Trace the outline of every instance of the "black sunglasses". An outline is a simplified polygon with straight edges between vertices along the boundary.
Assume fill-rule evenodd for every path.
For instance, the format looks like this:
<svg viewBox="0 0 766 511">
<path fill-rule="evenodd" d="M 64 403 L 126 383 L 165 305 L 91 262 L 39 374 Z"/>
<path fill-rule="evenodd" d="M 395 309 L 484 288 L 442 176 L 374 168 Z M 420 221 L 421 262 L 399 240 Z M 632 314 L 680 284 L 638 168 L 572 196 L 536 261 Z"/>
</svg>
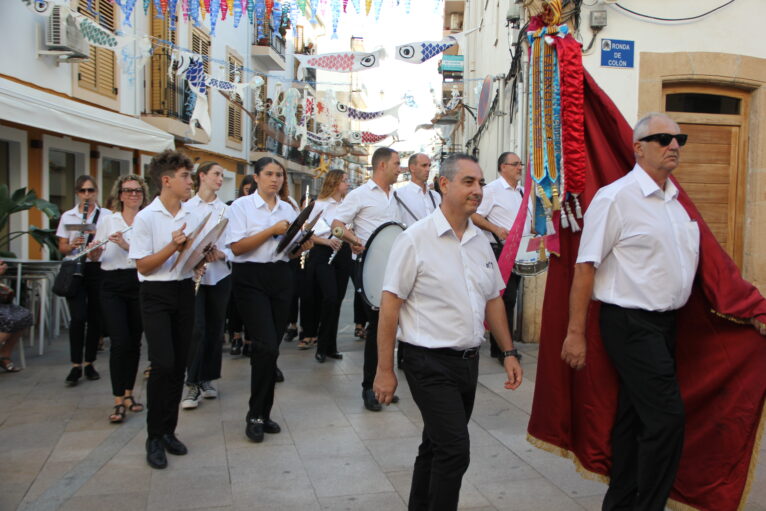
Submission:
<svg viewBox="0 0 766 511">
<path fill-rule="evenodd" d="M 93 188 L 81 188 L 80 187 L 79 192 L 84 193 L 95 193 L 97 189 Z"/>
<path fill-rule="evenodd" d="M 687 140 L 688 136 L 687 134 L 679 134 L 657 133 L 638 139 L 641 141 L 649 142 L 653 141 L 657 141 L 660 145 L 664 147 L 669 145 L 674 138 L 677 141 L 679 146 L 684 146 Z"/>
</svg>

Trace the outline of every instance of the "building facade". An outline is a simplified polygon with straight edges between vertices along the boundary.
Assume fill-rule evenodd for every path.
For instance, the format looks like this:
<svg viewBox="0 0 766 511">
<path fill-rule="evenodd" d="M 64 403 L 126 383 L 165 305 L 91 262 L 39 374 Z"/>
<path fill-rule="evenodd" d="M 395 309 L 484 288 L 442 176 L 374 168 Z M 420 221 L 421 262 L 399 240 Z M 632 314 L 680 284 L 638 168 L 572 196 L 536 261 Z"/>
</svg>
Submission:
<svg viewBox="0 0 766 511">
<path fill-rule="evenodd" d="M 736 34 L 753 33 L 766 13 L 766 4 L 757 0 L 744 0 L 729 4 L 716 0 L 619 2 L 601 0 L 579 4 L 579 25 L 569 22 L 576 38 L 583 43 L 583 64 L 631 124 L 650 111 L 664 112 L 673 118 L 690 137 L 675 175 L 694 201 L 724 249 L 730 254 L 748 280 L 766 293 L 766 245 L 761 236 L 766 216 L 766 113 L 762 107 L 766 98 L 766 49 Z M 526 157 L 525 122 L 521 103 L 513 98 L 524 98 L 525 82 L 508 80 L 514 55 L 518 54 L 523 70 L 526 63 L 526 46 L 516 46 L 525 18 L 523 5 L 512 0 L 468 0 L 462 3 L 464 28 L 480 28 L 468 36 L 465 54 L 465 103 L 478 107 L 480 91 L 479 82 L 489 76 L 493 84 L 489 98 L 496 98 L 498 105 L 481 129 L 469 115 L 464 124 L 463 144 L 479 158 L 487 180 L 495 177 L 497 155 L 509 150 Z M 531 279 L 526 282 L 524 323 L 531 325 L 524 340 L 535 340 L 539 332 L 539 319 L 544 281 Z"/>
</svg>

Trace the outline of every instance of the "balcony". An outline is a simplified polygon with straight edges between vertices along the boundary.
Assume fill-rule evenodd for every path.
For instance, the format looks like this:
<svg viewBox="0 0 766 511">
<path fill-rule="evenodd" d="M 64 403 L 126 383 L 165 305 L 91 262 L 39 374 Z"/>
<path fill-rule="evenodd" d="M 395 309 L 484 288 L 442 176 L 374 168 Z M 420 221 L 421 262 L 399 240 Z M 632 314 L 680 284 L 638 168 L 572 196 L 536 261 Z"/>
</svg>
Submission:
<svg viewBox="0 0 766 511">
<path fill-rule="evenodd" d="M 256 41 L 252 46 L 251 51 L 251 55 L 256 64 L 262 69 L 266 71 L 282 71 L 286 69 L 285 50 L 285 43 L 281 36 L 278 32 L 268 32 L 264 37 Z"/>
<path fill-rule="evenodd" d="M 194 106 L 194 98 L 185 79 L 179 76 L 169 77 L 167 71 L 170 61 L 170 54 L 159 53 L 152 56 L 151 63 L 151 79 L 147 84 L 147 94 L 150 98 L 148 111 L 141 116 L 142 120 L 177 137 L 189 139 L 195 143 L 208 143 L 211 137 L 198 127 L 195 134 L 191 134 L 189 122 Z"/>
<path fill-rule="evenodd" d="M 264 128 L 265 114 L 260 114 L 264 116 L 257 123 L 253 123 L 253 129 L 251 133 L 251 143 L 250 160 L 254 161 L 265 156 L 275 157 L 282 162 L 289 171 L 310 174 L 312 169 L 319 165 L 319 155 L 307 149 L 301 150 L 283 143 L 269 135 L 269 133 L 281 133 L 283 128 L 282 122 L 276 119 L 268 118 L 268 132 Z"/>
</svg>

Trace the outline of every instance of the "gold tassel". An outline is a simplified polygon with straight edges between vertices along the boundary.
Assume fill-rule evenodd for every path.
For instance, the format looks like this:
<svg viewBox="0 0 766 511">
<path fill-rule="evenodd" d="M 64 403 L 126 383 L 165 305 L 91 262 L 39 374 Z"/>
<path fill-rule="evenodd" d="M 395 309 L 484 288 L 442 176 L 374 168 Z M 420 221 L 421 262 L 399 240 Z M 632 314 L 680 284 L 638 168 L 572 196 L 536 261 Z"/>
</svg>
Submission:
<svg viewBox="0 0 766 511">
<path fill-rule="evenodd" d="M 556 185 L 552 185 L 552 208 L 554 211 L 558 211 L 562 208 L 561 207 L 559 199 L 559 193 L 557 188 Z"/>
<path fill-rule="evenodd" d="M 544 190 L 540 184 L 536 185 L 537 195 L 540 199 L 545 209 L 551 209 L 552 207 L 550 200 L 547 196 Z"/>
<path fill-rule="evenodd" d="M 547 261 L 548 258 L 546 253 L 544 239 L 543 237 L 540 241 L 540 244 L 538 250 L 538 257 L 539 261 Z"/>
</svg>

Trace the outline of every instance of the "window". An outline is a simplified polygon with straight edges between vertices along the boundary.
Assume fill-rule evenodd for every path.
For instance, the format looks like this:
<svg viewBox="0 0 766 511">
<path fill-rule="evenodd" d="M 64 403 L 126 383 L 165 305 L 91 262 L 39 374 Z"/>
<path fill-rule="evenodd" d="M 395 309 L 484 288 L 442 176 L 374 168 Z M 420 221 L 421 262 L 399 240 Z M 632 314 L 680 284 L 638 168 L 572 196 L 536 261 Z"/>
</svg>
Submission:
<svg viewBox="0 0 766 511">
<path fill-rule="evenodd" d="M 77 163 L 76 154 L 57 149 L 50 149 L 49 154 L 49 201 L 57 205 L 61 213 L 71 209 L 76 203 L 74 188 L 77 169 Z M 50 228 L 55 230 L 58 225 L 58 220 L 50 220 Z"/>
<path fill-rule="evenodd" d="M 174 74 L 169 76 L 168 70 L 171 60 L 171 54 L 172 48 L 159 41 L 165 41 L 175 46 L 177 39 L 176 30 L 170 30 L 170 20 L 168 16 L 164 16 L 157 12 L 156 8 L 153 4 L 151 12 L 151 34 L 158 42 L 154 46 L 151 62 L 151 78 L 150 109 L 151 113 L 177 118 L 181 117 L 183 101 L 183 86 L 179 87 L 179 83 L 184 79 Z"/>
<path fill-rule="evenodd" d="M 698 93 L 672 93 L 666 95 L 666 111 L 671 112 L 679 112 L 717 114 L 740 115 L 740 109 L 741 99 L 722 95 Z"/>
<path fill-rule="evenodd" d="M 227 136 L 228 140 L 238 143 L 242 143 L 242 108 L 243 102 L 241 96 L 233 92 L 229 96 L 229 101 L 227 101 Z M 230 54 L 227 59 L 228 67 L 228 80 L 233 82 L 239 80 L 239 75 L 243 65 L 242 61 Z"/>
<path fill-rule="evenodd" d="M 78 87 L 112 98 L 116 98 L 118 93 L 117 84 L 117 66 L 115 52 L 108 49 L 91 46 L 88 60 L 79 64 L 77 78 Z M 81 0 L 78 12 L 95 21 L 102 27 L 110 31 L 114 32 L 116 28 L 116 6 L 111 0 Z"/>
</svg>

